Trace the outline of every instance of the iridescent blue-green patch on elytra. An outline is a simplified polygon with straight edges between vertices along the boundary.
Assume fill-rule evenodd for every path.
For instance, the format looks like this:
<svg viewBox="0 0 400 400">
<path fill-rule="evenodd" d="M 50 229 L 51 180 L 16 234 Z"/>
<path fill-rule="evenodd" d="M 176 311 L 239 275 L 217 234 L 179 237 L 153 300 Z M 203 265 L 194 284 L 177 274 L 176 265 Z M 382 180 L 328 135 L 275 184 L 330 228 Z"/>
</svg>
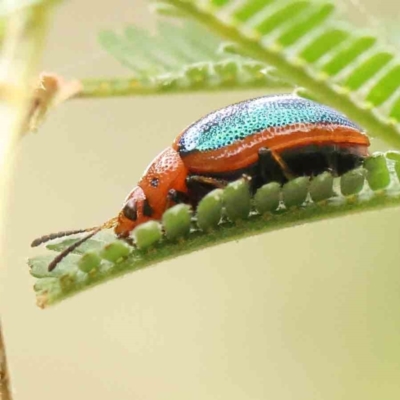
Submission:
<svg viewBox="0 0 400 400">
<path fill-rule="evenodd" d="M 189 126 L 182 135 L 179 142 L 179 152 L 183 155 L 195 151 L 209 151 L 225 147 L 249 136 L 270 128 L 282 127 L 294 124 L 302 124 L 313 125 L 317 124 L 330 125 L 338 125 L 361 130 L 358 126 L 349 120 L 342 114 L 328 107 L 309 100 L 292 95 L 276 95 L 257 98 L 232 105 L 209 114 L 203 118 Z"/>
</svg>

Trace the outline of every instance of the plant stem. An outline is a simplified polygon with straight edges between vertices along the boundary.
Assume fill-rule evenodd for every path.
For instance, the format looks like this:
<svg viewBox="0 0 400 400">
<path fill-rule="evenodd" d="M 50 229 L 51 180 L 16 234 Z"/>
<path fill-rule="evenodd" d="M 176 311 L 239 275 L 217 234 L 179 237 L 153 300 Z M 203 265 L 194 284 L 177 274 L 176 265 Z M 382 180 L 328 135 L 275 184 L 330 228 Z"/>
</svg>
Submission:
<svg viewBox="0 0 400 400">
<path fill-rule="evenodd" d="M 33 79 L 36 77 L 46 31 L 48 6 L 42 5 L 37 5 L 22 10 L 11 15 L 7 21 L 5 36 L 0 65 L 0 129 L 2 133 L 0 145 L 0 166 L 4 167 L 8 159 L 8 155 L 15 144 L 22 131 L 27 110 L 29 105 Z"/>
<path fill-rule="evenodd" d="M 27 111 L 30 103 L 31 85 L 33 79 L 36 75 L 45 37 L 49 4 L 38 4 L 30 7 L 24 7 L 10 14 L 5 23 L 4 39 L 0 62 L 0 169 L 1 173 L 0 182 L 1 197 L 0 202 L 1 221 L 4 221 L 7 203 L 7 189 L 11 173 L 11 152 L 23 130 Z M 2 337 L 0 323 L 0 356 L 1 400 L 11 400 L 12 397 L 9 384 L 4 345 Z M 1 234 L 4 228 L 2 223 Z"/>
<path fill-rule="evenodd" d="M 165 95 L 202 92 L 218 92 L 234 90 L 259 89 L 279 91 L 286 90 L 293 90 L 292 86 L 281 80 L 274 80 L 267 77 L 254 81 L 239 83 L 235 80 L 228 82 L 223 82 L 220 84 L 209 84 L 204 80 L 194 84 L 168 85 L 168 77 L 161 77 L 157 83 L 147 83 L 135 78 L 129 78 L 123 79 L 119 78 L 103 79 L 97 79 L 89 78 L 80 80 L 83 89 L 73 98 L 95 98 L 106 97 L 129 96 L 158 95 Z"/>
<path fill-rule="evenodd" d="M 10 400 L 12 399 L 11 394 L 11 392 L 9 384 L 7 363 L 4 343 L 1 328 L 1 324 L 0 327 L 0 400 Z"/>
</svg>

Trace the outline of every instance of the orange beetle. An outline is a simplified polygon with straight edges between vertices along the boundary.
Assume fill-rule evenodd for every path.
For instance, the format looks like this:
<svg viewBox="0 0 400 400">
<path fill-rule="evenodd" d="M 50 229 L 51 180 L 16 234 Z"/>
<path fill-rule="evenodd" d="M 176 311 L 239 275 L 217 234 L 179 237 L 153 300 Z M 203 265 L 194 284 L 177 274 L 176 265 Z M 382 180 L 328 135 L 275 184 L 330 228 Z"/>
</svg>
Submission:
<svg viewBox="0 0 400 400">
<path fill-rule="evenodd" d="M 48 267 L 50 271 L 67 255 L 85 241 L 103 229 L 113 228 L 118 237 L 128 238 L 131 231 L 137 226 L 149 220 L 159 220 L 166 209 L 177 203 L 183 202 L 195 206 L 206 193 L 217 187 L 221 187 L 245 174 L 251 177 L 252 189 L 256 189 L 265 183 L 272 181 L 284 182 L 296 176 L 307 175 L 312 176 L 327 170 L 339 175 L 359 165 L 368 154 L 369 140 L 366 134 L 356 125 L 338 112 L 326 106 L 292 95 L 263 96 L 262 97 L 234 104 L 209 114 L 191 125 L 176 138 L 172 145 L 159 154 L 150 164 L 138 184 L 127 197 L 118 216 L 97 227 L 79 230 L 62 232 L 41 237 L 33 242 L 33 247 L 52 239 L 83 232 L 91 232 L 57 256 Z"/>
</svg>

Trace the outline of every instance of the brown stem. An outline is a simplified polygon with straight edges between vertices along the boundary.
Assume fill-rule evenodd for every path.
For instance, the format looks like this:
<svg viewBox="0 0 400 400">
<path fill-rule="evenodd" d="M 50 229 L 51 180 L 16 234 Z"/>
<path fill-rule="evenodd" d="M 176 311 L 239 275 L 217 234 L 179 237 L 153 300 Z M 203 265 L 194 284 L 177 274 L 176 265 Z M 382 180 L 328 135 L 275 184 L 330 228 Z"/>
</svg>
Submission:
<svg viewBox="0 0 400 400">
<path fill-rule="evenodd" d="M 11 163 L 12 159 L 11 152 L 24 127 L 26 116 L 29 112 L 32 80 L 36 76 L 42 51 L 46 32 L 48 12 L 51 4 L 48 0 L 29 7 L 22 7 L 6 16 L 3 45 L 0 51 L 0 133 L 1 137 L 0 152 L 0 221 L 6 210 L 8 187 L 7 187 L 10 177 Z M 0 400 L 12 400 L 5 350 L 0 324 Z M 0 230 L 4 228 L 0 224 Z"/>
<path fill-rule="evenodd" d="M 9 377 L 7 363 L 5 348 L 1 327 L 0 323 L 0 400 L 12 400 L 12 396 L 10 387 L 9 382 Z"/>
</svg>

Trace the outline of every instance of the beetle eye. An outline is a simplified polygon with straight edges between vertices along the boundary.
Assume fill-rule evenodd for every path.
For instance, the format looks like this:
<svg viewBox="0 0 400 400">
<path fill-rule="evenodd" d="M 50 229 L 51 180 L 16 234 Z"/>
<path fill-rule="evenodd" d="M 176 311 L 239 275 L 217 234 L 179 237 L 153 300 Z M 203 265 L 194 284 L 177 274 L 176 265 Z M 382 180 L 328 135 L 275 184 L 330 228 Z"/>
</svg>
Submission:
<svg viewBox="0 0 400 400">
<path fill-rule="evenodd" d="M 122 211 L 123 215 L 127 218 L 133 221 L 137 220 L 137 208 L 136 201 L 133 206 L 132 208 L 129 204 L 125 205 Z"/>
<path fill-rule="evenodd" d="M 159 179 L 155 177 L 153 178 L 152 178 L 150 183 L 152 187 L 157 187 L 159 183 Z"/>
<path fill-rule="evenodd" d="M 143 203 L 143 215 L 146 216 L 151 217 L 153 213 L 153 210 L 149 203 L 147 199 L 145 199 Z"/>
</svg>

